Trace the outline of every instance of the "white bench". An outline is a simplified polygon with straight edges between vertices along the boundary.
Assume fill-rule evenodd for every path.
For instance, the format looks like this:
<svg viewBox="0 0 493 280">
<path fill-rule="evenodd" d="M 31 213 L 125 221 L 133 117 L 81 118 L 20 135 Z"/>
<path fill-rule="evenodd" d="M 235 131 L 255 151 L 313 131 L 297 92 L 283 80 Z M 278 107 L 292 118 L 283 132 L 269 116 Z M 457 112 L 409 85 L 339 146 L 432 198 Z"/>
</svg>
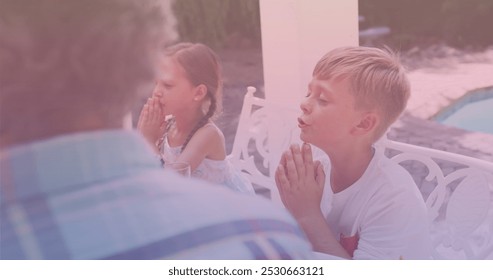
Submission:
<svg viewBox="0 0 493 280">
<path fill-rule="evenodd" d="M 384 138 L 376 144 L 377 152 L 384 153 L 391 159 L 405 167 L 411 173 L 422 193 L 429 211 L 432 238 L 434 247 L 433 258 L 440 259 L 493 259 L 493 163 L 456 154 L 398 142 Z M 256 187 L 258 192 L 267 191 L 267 195 L 276 203 L 281 203 L 275 184 L 274 173 L 282 153 L 292 143 L 300 143 L 299 132 L 296 119 L 300 112 L 297 108 L 285 107 L 267 102 L 264 98 L 254 97 L 255 88 L 249 87 L 246 93 L 231 154 L 228 156 L 232 163 L 246 175 Z"/>
</svg>

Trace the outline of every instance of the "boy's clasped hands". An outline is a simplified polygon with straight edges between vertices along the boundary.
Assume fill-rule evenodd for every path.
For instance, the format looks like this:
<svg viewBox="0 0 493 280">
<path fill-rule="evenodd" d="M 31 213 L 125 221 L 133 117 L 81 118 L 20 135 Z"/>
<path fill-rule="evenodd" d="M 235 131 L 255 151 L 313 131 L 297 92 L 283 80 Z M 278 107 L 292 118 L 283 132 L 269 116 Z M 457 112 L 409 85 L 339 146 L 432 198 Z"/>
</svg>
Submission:
<svg viewBox="0 0 493 280">
<path fill-rule="evenodd" d="M 326 177 L 323 169 L 323 165 L 318 161 L 313 161 L 312 150 L 309 144 L 304 143 L 301 148 L 296 144 L 291 145 L 290 149 L 284 152 L 281 158 L 280 163 L 276 171 L 275 178 L 277 187 L 282 201 L 285 206 L 297 220 L 310 219 L 310 217 L 321 215 L 320 205 Z"/>
</svg>

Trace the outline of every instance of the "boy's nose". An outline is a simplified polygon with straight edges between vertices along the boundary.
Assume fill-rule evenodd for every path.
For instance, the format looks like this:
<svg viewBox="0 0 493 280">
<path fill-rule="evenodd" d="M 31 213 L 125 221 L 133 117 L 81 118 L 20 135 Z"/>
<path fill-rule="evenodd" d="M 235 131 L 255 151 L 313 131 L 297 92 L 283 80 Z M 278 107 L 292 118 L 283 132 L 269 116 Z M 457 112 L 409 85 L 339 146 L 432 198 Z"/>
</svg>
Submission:
<svg viewBox="0 0 493 280">
<path fill-rule="evenodd" d="M 305 99 L 305 100 L 301 102 L 300 106 L 300 110 L 301 109 L 304 114 L 305 112 L 305 114 L 309 112 L 309 104 L 307 99 Z"/>
</svg>

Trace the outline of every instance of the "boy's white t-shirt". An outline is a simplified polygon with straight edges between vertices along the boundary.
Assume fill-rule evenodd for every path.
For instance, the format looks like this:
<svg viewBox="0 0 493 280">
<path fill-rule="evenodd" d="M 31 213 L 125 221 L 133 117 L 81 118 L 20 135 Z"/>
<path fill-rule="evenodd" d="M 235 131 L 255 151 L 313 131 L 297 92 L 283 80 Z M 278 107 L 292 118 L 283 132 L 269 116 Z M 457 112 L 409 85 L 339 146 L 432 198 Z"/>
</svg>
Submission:
<svg viewBox="0 0 493 280">
<path fill-rule="evenodd" d="M 322 160 L 327 175 L 321 205 L 322 212 L 335 235 L 341 243 L 354 242 L 353 259 L 430 259 L 431 243 L 427 210 L 422 196 L 409 173 L 405 169 L 382 154 L 376 152 L 365 172 L 360 179 L 344 191 L 334 194 L 330 185 L 330 160 Z"/>
</svg>

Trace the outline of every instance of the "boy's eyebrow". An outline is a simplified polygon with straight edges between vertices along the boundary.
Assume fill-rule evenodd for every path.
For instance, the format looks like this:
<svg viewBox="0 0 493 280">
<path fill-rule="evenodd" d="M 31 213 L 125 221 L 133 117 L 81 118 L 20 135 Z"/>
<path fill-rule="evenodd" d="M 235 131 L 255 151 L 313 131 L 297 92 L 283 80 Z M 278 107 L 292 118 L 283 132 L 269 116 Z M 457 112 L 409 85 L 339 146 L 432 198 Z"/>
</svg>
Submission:
<svg viewBox="0 0 493 280">
<path fill-rule="evenodd" d="M 328 87 L 325 85 L 319 86 L 323 89 L 322 90 L 321 92 L 325 95 L 327 96 L 331 96 L 333 95 L 333 91 Z"/>
<path fill-rule="evenodd" d="M 318 81 L 315 83 L 310 82 L 308 86 L 309 86 L 309 89 L 313 89 L 314 88 L 319 90 L 321 94 L 322 94 L 329 97 L 333 95 L 333 91 L 324 83 L 320 81 Z"/>
</svg>

